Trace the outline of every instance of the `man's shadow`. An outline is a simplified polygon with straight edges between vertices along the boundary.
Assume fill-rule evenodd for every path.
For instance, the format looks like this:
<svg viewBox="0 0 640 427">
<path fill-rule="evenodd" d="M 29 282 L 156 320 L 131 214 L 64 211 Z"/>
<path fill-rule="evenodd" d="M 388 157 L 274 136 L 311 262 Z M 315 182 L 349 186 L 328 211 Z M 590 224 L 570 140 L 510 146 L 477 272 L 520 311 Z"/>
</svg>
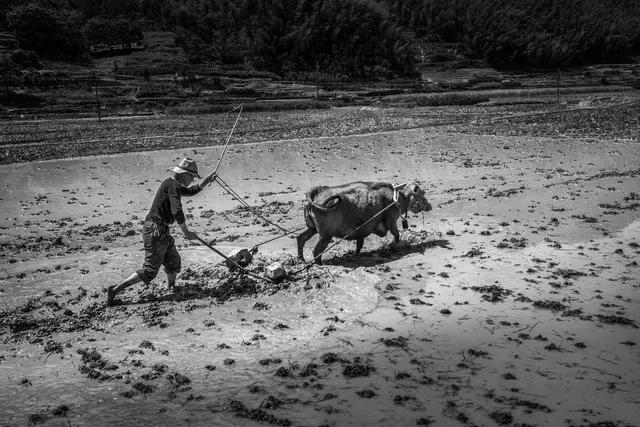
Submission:
<svg viewBox="0 0 640 427">
<path fill-rule="evenodd" d="M 412 244 L 407 243 L 396 246 L 391 245 L 385 246 L 379 249 L 367 252 L 362 252 L 359 254 L 352 252 L 324 260 L 323 263 L 329 265 L 338 265 L 351 268 L 366 267 L 371 267 L 397 260 L 411 254 L 419 253 L 424 254 L 427 249 L 438 247 L 453 250 L 449 245 L 449 241 L 445 239 L 439 239 Z"/>
<path fill-rule="evenodd" d="M 176 287 L 173 291 L 169 291 L 159 294 L 157 289 L 139 294 L 130 302 L 125 302 L 117 301 L 116 305 L 138 305 L 151 303 L 176 302 L 205 299 L 212 299 L 219 303 L 224 302 L 233 297 L 239 297 L 257 295 L 260 291 L 260 283 L 252 277 L 234 272 L 229 272 L 229 276 L 222 278 L 212 278 L 209 280 L 200 279 L 192 282 L 186 282 L 181 285 Z"/>
</svg>

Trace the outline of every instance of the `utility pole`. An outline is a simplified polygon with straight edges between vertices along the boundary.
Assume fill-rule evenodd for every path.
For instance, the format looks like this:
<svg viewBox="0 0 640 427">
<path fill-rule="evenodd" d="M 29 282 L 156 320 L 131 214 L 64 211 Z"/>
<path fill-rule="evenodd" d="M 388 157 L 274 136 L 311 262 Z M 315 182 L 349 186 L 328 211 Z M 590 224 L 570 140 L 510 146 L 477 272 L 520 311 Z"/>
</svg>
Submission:
<svg viewBox="0 0 640 427">
<path fill-rule="evenodd" d="M 101 108 L 99 95 L 98 90 L 98 86 L 97 73 L 94 72 L 94 83 L 95 91 L 97 106 L 98 117 L 98 121 L 101 122 Z"/>
<path fill-rule="evenodd" d="M 557 97 L 556 104 L 559 105 L 560 91 L 560 69 L 558 66 L 557 71 Z"/>
<path fill-rule="evenodd" d="M 319 96 L 319 63 L 316 59 L 316 74 L 315 78 L 316 82 L 316 100 L 318 100 Z"/>
</svg>

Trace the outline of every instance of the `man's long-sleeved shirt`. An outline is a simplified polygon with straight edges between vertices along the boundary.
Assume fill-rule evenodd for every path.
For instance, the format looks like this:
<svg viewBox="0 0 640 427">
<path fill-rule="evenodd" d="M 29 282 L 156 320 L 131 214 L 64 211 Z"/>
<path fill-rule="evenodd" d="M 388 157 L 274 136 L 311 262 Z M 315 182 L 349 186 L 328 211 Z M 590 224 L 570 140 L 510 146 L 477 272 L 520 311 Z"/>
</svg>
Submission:
<svg viewBox="0 0 640 427">
<path fill-rule="evenodd" d="M 184 187 L 173 178 L 167 178 L 161 184 L 156 194 L 146 220 L 171 224 L 175 221 L 179 224 L 185 223 L 185 217 L 182 209 L 181 196 L 191 196 L 200 192 L 202 188 L 198 185 L 194 185 L 189 187 Z"/>
</svg>

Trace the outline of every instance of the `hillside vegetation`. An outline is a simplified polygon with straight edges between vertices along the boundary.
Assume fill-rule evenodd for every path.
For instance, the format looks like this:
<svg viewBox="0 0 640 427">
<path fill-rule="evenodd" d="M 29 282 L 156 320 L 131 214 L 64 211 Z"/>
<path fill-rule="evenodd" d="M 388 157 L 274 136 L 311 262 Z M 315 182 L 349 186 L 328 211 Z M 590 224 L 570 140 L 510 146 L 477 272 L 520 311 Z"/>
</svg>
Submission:
<svg viewBox="0 0 640 427">
<path fill-rule="evenodd" d="M 216 0 L 111 0 L 107 2 L 92 0 L 2 0 L 0 30 L 14 32 L 21 50 L 35 52 L 40 58 L 84 61 L 99 54 L 105 46 L 128 48 L 142 40 L 142 31 L 170 31 L 176 33 L 176 43 L 185 50 L 189 62 L 238 66 L 275 73 L 285 78 L 294 79 L 304 73 L 320 69 L 340 78 L 357 80 L 416 75 L 415 54 L 412 49 L 416 41 L 453 43 L 455 53 L 487 61 L 491 66 L 512 67 L 553 67 L 599 62 L 620 62 L 640 53 L 640 3 L 634 0 L 462 0 L 441 1 L 431 0 L 247 0 L 231 2 Z M 38 63 L 29 52 L 28 63 Z"/>
</svg>

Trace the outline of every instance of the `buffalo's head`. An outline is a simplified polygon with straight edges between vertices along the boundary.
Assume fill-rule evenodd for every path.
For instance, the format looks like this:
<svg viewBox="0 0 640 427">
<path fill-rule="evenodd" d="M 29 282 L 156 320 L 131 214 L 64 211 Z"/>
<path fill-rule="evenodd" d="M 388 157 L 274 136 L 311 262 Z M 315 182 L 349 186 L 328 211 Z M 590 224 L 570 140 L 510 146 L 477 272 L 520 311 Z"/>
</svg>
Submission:
<svg viewBox="0 0 640 427">
<path fill-rule="evenodd" d="M 430 211 L 432 208 L 431 204 L 426 199 L 424 190 L 416 184 L 410 184 L 405 190 L 405 195 L 409 200 L 408 209 L 414 213 Z"/>
</svg>

